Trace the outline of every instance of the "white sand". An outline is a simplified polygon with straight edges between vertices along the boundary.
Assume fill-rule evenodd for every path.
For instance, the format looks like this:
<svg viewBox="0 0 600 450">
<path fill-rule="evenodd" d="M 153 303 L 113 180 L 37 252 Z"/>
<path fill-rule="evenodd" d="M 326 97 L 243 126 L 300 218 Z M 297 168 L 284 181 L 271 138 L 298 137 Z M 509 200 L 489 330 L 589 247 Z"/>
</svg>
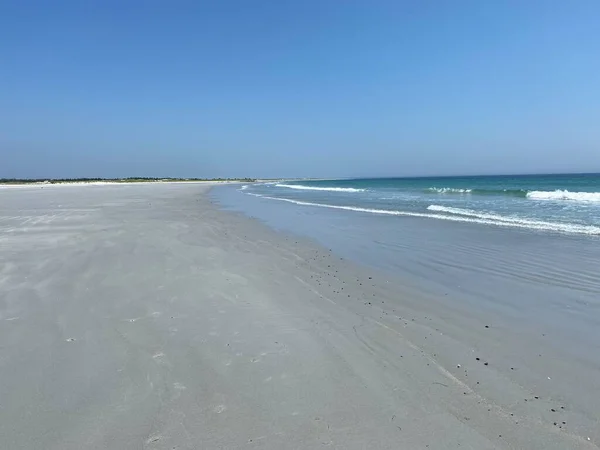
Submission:
<svg viewBox="0 0 600 450">
<path fill-rule="evenodd" d="M 155 183 L 143 185 L 98 186 L 94 189 L 33 187 L 0 191 L 0 449 L 321 449 L 547 449 L 596 448 L 598 436 L 590 435 L 590 423 L 597 419 L 561 409 L 569 403 L 542 398 L 474 358 L 476 349 L 503 345 L 500 332 L 484 328 L 482 318 L 466 318 L 433 311 L 425 318 L 416 300 L 403 298 L 394 283 L 361 269 L 312 244 L 274 232 L 240 215 L 218 211 L 204 197 L 208 184 Z M 445 336 L 455 329 L 461 344 Z"/>
</svg>

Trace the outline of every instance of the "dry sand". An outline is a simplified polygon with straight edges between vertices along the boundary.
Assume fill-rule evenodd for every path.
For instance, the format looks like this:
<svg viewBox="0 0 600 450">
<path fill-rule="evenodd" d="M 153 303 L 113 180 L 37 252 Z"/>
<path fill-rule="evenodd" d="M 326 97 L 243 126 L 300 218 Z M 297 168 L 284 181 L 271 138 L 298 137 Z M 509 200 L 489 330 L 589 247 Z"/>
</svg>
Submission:
<svg viewBox="0 0 600 450">
<path fill-rule="evenodd" d="M 544 394 L 493 366 L 510 361 L 494 361 L 494 347 L 509 355 L 511 345 L 534 346 L 528 342 L 516 343 L 488 324 L 488 319 L 435 309 L 425 298 L 409 297 L 391 280 L 346 261 L 310 242 L 274 232 L 256 221 L 214 208 L 206 197 L 207 184 L 162 184 L 149 185 L 33 187 L 0 191 L 0 449 L 314 449 L 587 449 L 598 448 L 597 416 L 587 407 Z M 573 361 L 557 361 L 558 366 L 573 364 L 573 385 L 591 377 Z M 539 361 L 520 361 L 519 373 L 538 373 Z M 597 403 L 598 392 L 589 392 L 591 405 Z"/>
</svg>

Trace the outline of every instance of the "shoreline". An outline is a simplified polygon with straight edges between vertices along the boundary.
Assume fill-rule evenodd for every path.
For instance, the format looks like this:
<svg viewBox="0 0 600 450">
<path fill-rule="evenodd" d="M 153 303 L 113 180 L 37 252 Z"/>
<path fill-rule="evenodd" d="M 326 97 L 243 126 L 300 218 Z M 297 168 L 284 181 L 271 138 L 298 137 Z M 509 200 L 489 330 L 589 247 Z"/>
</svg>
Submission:
<svg viewBox="0 0 600 450">
<path fill-rule="evenodd" d="M 9 448 L 97 448 L 233 448 L 312 448 L 329 444 L 341 448 L 454 448 L 460 446 L 485 449 L 516 448 L 544 449 L 599 448 L 592 405 L 581 405 L 538 379 L 540 373 L 559 371 L 550 355 L 530 362 L 520 350 L 552 352 L 552 347 L 540 337 L 514 336 L 493 322 L 493 316 L 469 314 L 442 300 L 407 288 L 384 272 L 362 267 L 305 238 L 277 232 L 257 220 L 218 208 L 208 198 L 209 185 L 182 183 L 134 184 L 128 189 L 6 191 L 0 224 L 3 269 L 0 287 L 6 298 L 0 309 L 0 339 L 6 348 L 0 364 L 2 374 L 0 428 Z M 582 367 L 573 364 L 585 389 L 591 383 Z M 29 410 L 29 424 L 18 419 Z"/>
<path fill-rule="evenodd" d="M 255 181 L 235 180 L 179 180 L 165 181 L 161 180 L 141 181 L 123 181 L 108 180 L 104 181 L 73 181 L 61 182 L 63 181 L 36 182 L 0 183 L 0 189 L 4 188 L 19 187 L 41 187 L 64 186 L 123 186 L 165 184 L 228 184 L 251 183 Z"/>
</svg>

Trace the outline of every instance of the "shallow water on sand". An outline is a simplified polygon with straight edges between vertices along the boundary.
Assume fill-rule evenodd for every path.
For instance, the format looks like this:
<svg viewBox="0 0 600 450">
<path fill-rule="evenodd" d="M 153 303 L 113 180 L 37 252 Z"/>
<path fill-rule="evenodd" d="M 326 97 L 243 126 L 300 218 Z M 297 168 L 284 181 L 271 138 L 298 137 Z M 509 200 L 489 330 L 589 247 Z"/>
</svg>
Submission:
<svg viewBox="0 0 600 450">
<path fill-rule="evenodd" d="M 323 208 L 400 217 L 416 217 L 447 222 L 474 223 L 487 226 L 595 236 L 600 236 L 600 174 L 563 174 L 556 175 L 485 176 L 326 180 L 299 180 L 275 182 L 262 182 L 243 186 L 242 190 L 245 194 L 303 206 L 317 206 Z"/>
<path fill-rule="evenodd" d="M 343 256 L 365 265 L 381 269 L 417 292 L 438 296 L 447 296 L 449 301 L 473 310 L 496 314 L 498 319 L 519 328 L 532 328 L 552 331 L 557 338 L 554 345 L 571 354 L 577 354 L 596 365 L 600 348 L 600 239 L 587 235 L 556 233 L 516 228 L 496 227 L 473 223 L 439 221 L 418 217 L 397 217 L 303 205 L 246 195 L 241 187 L 216 187 L 212 192 L 212 199 L 224 208 L 239 211 L 258 219 L 275 228 L 312 238 Z"/>
</svg>

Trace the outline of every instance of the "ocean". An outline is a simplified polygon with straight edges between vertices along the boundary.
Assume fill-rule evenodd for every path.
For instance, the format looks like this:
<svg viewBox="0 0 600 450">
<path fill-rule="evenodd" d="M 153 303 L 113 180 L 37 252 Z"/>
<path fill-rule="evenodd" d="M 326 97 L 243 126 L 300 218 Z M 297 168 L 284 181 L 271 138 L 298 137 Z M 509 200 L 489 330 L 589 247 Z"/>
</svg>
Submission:
<svg viewBox="0 0 600 450">
<path fill-rule="evenodd" d="M 600 174 L 577 174 L 568 175 L 488 176 L 454 177 L 405 178 L 286 181 L 247 185 L 242 188 L 243 193 L 304 206 L 321 207 L 382 215 L 407 216 L 457 222 L 474 223 L 482 225 L 587 235 L 600 235 Z"/>
<path fill-rule="evenodd" d="M 539 175 L 476 177 L 274 181 L 216 188 L 211 191 L 213 201 L 225 209 L 245 214 L 281 232 L 290 240 L 321 245 L 346 262 L 359 265 L 379 284 L 394 284 L 394 298 L 378 298 L 373 304 L 417 305 L 422 313 L 399 330 L 408 340 L 415 322 L 426 337 L 419 341 L 421 346 L 442 333 L 448 346 L 432 348 L 435 358 L 449 358 L 447 364 L 462 364 L 462 360 L 452 360 L 451 343 L 464 346 L 464 357 L 476 359 L 485 345 L 477 340 L 479 326 L 498 331 L 498 341 L 485 352 L 494 371 L 537 394 L 571 410 L 585 411 L 593 430 L 597 402 L 589 393 L 600 389 L 600 329 L 600 175 Z M 352 310 L 353 299 L 337 296 L 335 302 Z M 297 266 L 310 266 L 313 262 L 297 254 Z M 444 322 L 445 330 L 430 324 L 432 316 Z M 367 322 L 358 311 L 356 318 L 357 328 Z M 325 285 L 319 292 L 325 297 L 331 294 Z M 272 245 L 267 241 L 257 241 L 255 246 Z M 469 376 L 478 377 L 477 372 L 469 371 Z M 465 334 L 474 338 L 464 341 Z"/>
<path fill-rule="evenodd" d="M 570 355 L 600 354 L 600 203 L 600 174 L 586 175 L 558 175 L 504 176 L 274 181 L 218 187 L 212 190 L 212 200 L 223 208 L 243 213 L 289 235 L 307 238 L 360 265 L 377 270 L 404 286 L 406 298 L 442 300 L 462 314 L 478 314 L 490 317 L 496 324 L 523 336 L 551 333 L 558 338 L 552 343 Z"/>
</svg>

